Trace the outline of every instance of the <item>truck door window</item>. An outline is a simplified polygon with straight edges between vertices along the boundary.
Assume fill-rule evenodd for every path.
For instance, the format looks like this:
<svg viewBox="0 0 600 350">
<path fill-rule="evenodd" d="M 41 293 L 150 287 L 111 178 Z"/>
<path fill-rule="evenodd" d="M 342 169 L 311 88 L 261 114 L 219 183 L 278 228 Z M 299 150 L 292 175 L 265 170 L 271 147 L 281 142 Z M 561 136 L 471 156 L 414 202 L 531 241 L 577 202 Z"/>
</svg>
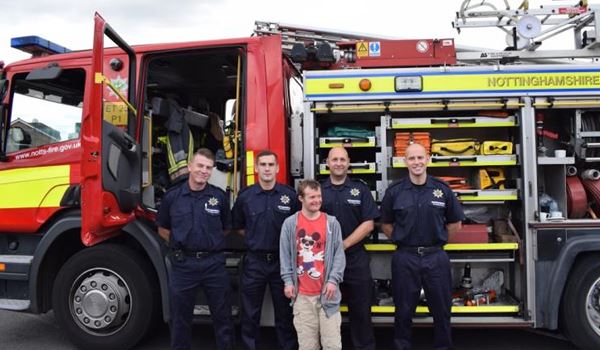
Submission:
<svg viewBox="0 0 600 350">
<path fill-rule="evenodd" d="M 62 71 L 60 76 L 55 79 L 30 81 L 26 80 L 27 73 L 14 75 L 12 105 L 10 117 L 10 127 L 7 139 L 7 153 L 78 138 L 82 115 L 83 96 L 85 83 L 85 72 L 80 69 L 71 69 Z"/>
</svg>

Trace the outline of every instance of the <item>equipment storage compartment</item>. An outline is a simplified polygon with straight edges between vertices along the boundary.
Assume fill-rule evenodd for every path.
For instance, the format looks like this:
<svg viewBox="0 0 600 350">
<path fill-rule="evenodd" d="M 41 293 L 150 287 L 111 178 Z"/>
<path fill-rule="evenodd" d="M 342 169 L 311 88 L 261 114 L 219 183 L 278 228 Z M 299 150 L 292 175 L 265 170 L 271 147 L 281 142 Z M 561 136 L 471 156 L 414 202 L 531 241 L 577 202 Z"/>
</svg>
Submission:
<svg viewBox="0 0 600 350">
<path fill-rule="evenodd" d="M 538 208 L 537 217 L 538 221 L 552 223 L 582 219 L 596 219 L 598 214 L 600 194 L 600 110 L 560 108 L 561 101 L 557 101 L 554 109 L 538 109 L 536 113 L 536 136 L 538 179 Z M 537 104 L 543 105 L 541 101 Z"/>
<path fill-rule="evenodd" d="M 465 316 L 478 314 L 483 316 L 496 315 L 514 315 L 520 312 L 519 302 L 515 296 L 515 291 L 518 286 L 518 260 L 517 256 L 519 247 L 518 243 L 485 243 L 481 244 L 447 244 L 444 248 L 448 253 L 453 266 L 452 270 L 453 278 L 453 301 L 452 312 L 454 316 Z M 378 315 L 392 315 L 394 311 L 390 278 L 391 254 L 396 249 L 394 244 L 369 244 L 365 247 L 371 254 L 371 268 L 375 282 L 376 295 L 372 313 Z M 418 316 L 426 316 L 429 312 L 424 296 L 421 294 L 421 300 L 417 307 L 416 312 Z M 465 278 L 464 269 L 467 263 L 470 267 L 470 287 L 464 283 Z M 342 311 L 347 311 L 347 307 L 342 306 Z"/>
<path fill-rule="evenodd" d="M 385 172 L 385 164 L 383 158 L 380 137 L 380 115 L 376 113 L 365 113 L 358 108 L 347 113 L 334 114 L 326 113 L 314 113 L 315 131 L 314 130 L 315 143 L 314 161 L 316 179 L 321 180 L 326 179 L 330 173 L 327 163 L 327 156 L 331 148 L 341 146 L 347 150 L 350 161 L 349 173 L 351 177 L 362 179 L 369 187 L 376 201 L 380 201 L 383 194 L 381 190 L 382 182 L 382 172 Z"/>
<path fill-rule="evenodd" d="M 418 96 L 413 99 L 397 94 L 389 100 L 379 101 L 372 96 L 362 100 L 345 88 L 326 99 L 320 96 L 307 97 L 304 131 L 307 142 L 304 147 L 306 177 L 314 176 L 323 180 L 328 174 L 325 160 L 332 145 L 345 145 L 352 163 L 362 165 L 374 162 L 376 168 L 369 173 L 357 171 L 350 174 L 352 178 L 362 179 L 377 191 L 377 202 L 381 201 L 389 185 L 407 175 L 403 151 L 408 143 L 421 140 L 430 151 L 435 151 L 427 170 L 428 174 L 441 178 L 448 183 L 466 212 L 466 224 L 478 225 L 478 231 L 471 237 L 465 231 L 459 243 L 449 243 L 444 248 L 451 258 L 453 279 L 452 288 L 459 294 L 452 308 L 453 324 L 474 322 L 473 317 L 480 317 L 485 322 L 510 324 L 523 322 L 526 272 L 523 259 L 525 246 L 521 237 L 525 230 L 522 195 L 523 190 L 521 152 L 521 120 L 523 103 L 516 98 L 431 99 L 431 95 Z M 393 320 L 394 307 L 391 288 L 391 259 L 396 246 L 378 231 L 365 247 L 371 257 L 370 266 L 375 285 L 375 299 L 371 310 L 375 321 L 387 323 Z M 352 125 L 375 132 L 375 146 L 370 135 L 328 134 L 331 128 Z M 424 301 L 417 308 L 416 322 L 432 322 L 427 305 Z M 465 290 L 462 280 L 467 262 L 472 270 L 472 288 Z M 317 74 L 319 86 L 335 79 Z M 305 73 L 307 84 L 311 84 L 313 74 Z M 355 72 L 336 71 L 335 75 L 356 74 Z M 495 281 L 494 288 L 490 289 L 490 279 Z M 342 312 L 349 310 L 343 304 Z"/>
<path fill-rule="evenodd" d="M 414 110 L 404 106 L 401 112 L 390 112 L 384 119 L 381 140 L 387 140 L 389 163 L 387 175 L 390 183 L 407 175 L 402 143 L 408 138 L 415 142 L 421 142 L 430 151 L 431 157 L 427 172 L 447 182 L 463 206 L 467 219 L 461 231 L 450 236 L 449 243 L 444 248 L 449 254 L 452 264 L 454 297 L 452 310 L 453 322 L 461 322 L 455 317 L 480 315 L 484 317 L 516 315 L 522 312 L 519 299 L 523 298 L 520 250 L 522 241 L 519 232 L 523 232 L 520 198 L 521 179 L 519 109 L 479 110 L 475 111 L 444 108 L 432 111 Z M 371 252 L 373 272 L 389 265 L 391 257 L 383 253 L 395 250 L 394 244 L 377 244 L 366 247 Z M 393 307 L 386 298 L 379 298 L 372 312 L 387 313 L 393 312 Z M 429 311 L 423 299 L 417 308 L 417 315 L 428 315 Z M 379 281 L 377 287 L 382 297 L 386 295 L 383 286 L 387 283 Z M 471 275 L 469 283 L 465 283 L 465 268 L 466 264 Z M 462 105 L 469 106 L 469 102 L 461 101 Z M 474 101 L 473 105 L 481 105 Z"/>
<path fill-rule="evenodd" d="M 448 183 L 462 202 L 502 202 L 518 199 L 518 154 L 519 150 L 518 135 L 518 117 L 515 110 L 476 111 L 441 111 L 392 113 L 388 117 L 387 139 L 393 150 L 390 163 L 392 167 L 388 174 L 391 180 L 398 179 L 406 174 L 404 159 L 404 155 L 397 151 L 408 134 L 413 142 L 420 142 L 418 136 L 423 134 L 430 135 L 430 140 L 423 140 L 431 155 L 427 173 L 444 180 Z"/>
</svg>

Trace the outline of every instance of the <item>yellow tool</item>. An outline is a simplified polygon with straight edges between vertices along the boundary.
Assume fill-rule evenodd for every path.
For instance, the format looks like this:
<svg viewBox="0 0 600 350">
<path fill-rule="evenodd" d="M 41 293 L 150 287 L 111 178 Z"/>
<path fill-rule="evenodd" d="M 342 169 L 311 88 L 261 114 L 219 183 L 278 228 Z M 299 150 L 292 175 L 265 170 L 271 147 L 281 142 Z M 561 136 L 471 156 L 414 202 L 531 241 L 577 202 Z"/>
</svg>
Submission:
<svg viewBox="0 0 600 350">
<path fill-rule="evenodd" d="M 505 189 L 504 183 L 506 180 L 504 170 L 503 168 L 499 168 L 493 167 L 495 168 L 484 168 L 479 170 L 479 179 L 480 189 Z"/>
</svg>

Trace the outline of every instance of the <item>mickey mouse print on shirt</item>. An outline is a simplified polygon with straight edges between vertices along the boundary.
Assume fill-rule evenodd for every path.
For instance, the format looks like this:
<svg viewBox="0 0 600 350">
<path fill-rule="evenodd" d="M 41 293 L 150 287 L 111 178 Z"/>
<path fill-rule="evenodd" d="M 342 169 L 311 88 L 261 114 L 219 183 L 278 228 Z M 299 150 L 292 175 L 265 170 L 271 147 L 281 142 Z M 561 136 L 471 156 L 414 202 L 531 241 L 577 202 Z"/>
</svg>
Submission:
<svg viewBox="0 0 600 350">
<path fill-rule="evenodd" d="M 323 261 L 324 250 L 322 250 L 315 253 L 318 248 L 314 247 L 321 237 L 319 233 L 315 232 L 311 234 L 307 234 L 302 228 L 298 234 L 300 241 L 298 254 L 303 263 L 298 265 L 298 275 L 301 276 L 306 272 L 308 276 L 314 279 L 318 279 L 321 275 L 321 272 L 316 269 L 315 261 Z M 320 243 L 316 246 L 322 245 Z"/>
<path fill-rule="evenodd" d="M 299 286 L 299 293 L 307 295 L 319 295 L 323 285 L 323 277 L 325 269 L 324 260 L 325 262 L 326 227 L 327 223 L 326 216 L 323 212 L 316 220 L 308 220 L 304 215 L 300 214 L 298 220 L 296 231 L 296 243 L 298 255 L 297 258 L 297 270 Z"/>
</svg>

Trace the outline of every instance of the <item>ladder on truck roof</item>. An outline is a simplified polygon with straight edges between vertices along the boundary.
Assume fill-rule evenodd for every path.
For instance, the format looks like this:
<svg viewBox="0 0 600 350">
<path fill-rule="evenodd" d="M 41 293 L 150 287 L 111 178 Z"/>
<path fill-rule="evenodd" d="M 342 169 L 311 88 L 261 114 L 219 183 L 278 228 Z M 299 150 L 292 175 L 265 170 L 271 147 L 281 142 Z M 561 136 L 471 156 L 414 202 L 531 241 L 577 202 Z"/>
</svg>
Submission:
<svg viewBox="0 0 600 350">
<path fill-rule="evenodd" d="M 258 36 L 265 35 L 281 35 L 282 39 L 282 45 L 285 53 L 289 55 L 292 49 L 293 45 L 299 43 L 304 44 L 327 43 L 335 50 L 340 50 L 338 43 L 346 42 L 350 43 L 354 43 L 358 41 L 379 40 L 391 40 L 394 38 L 357 33 L 331 30 L 312 27 L 302 26 L 273 22 L 259 21 L 255 21 L 254 34 Z"/>
<path fill-rule="evenodd" d="M 397 39 L 381 36 L 365 34 L 321 29 L 280 23 L 255 21 L 254 34 L 258 36 L 267 35 L 281 35 L 283 52 L 295 63 L 300 65 L 302 70 L 319 69 L 349 69 L 372 68 L 430 66 L 440 66 L 456 64 L 456 54 L 453 39 L 419 39 L 415 40 Z"/>
<path fill-rule="evenodd" d="M 600 27 L 600 5 L 589 5 L 587 1 L 581 1 L 573 6 L 560 5 L 544 6 L 534 9 L 529 9 L 529 0 L 524 0 L 517 9 L 511 9 L 508 0 L 496 1 L 488 0 L 478 1 L 464 0 L 452 24 L 459 31 L 464 28 L 476 28 L 495 27 L 506 33 L 507 48 L 503 51 L 470 51 L 457 53 L 457 61 L 465 63 L 481 63 L 498 61 L 502 63 L 508 63 L 518 61 L 528 61 L 543 62 L 547 60 L 567 59 L 571 60 L 578 59 L 578 63 L 582 63 L 581 59 L 590 59 L 592 63 L 597 63 L 600 59 Z M 545 41 L 569 30 L 573 30 L 574 45 L 573 49 L 555 50 L 538 50 Z M 496 8 L 498 3 L 502 3 L 503 9 Z"/>
</svg>

